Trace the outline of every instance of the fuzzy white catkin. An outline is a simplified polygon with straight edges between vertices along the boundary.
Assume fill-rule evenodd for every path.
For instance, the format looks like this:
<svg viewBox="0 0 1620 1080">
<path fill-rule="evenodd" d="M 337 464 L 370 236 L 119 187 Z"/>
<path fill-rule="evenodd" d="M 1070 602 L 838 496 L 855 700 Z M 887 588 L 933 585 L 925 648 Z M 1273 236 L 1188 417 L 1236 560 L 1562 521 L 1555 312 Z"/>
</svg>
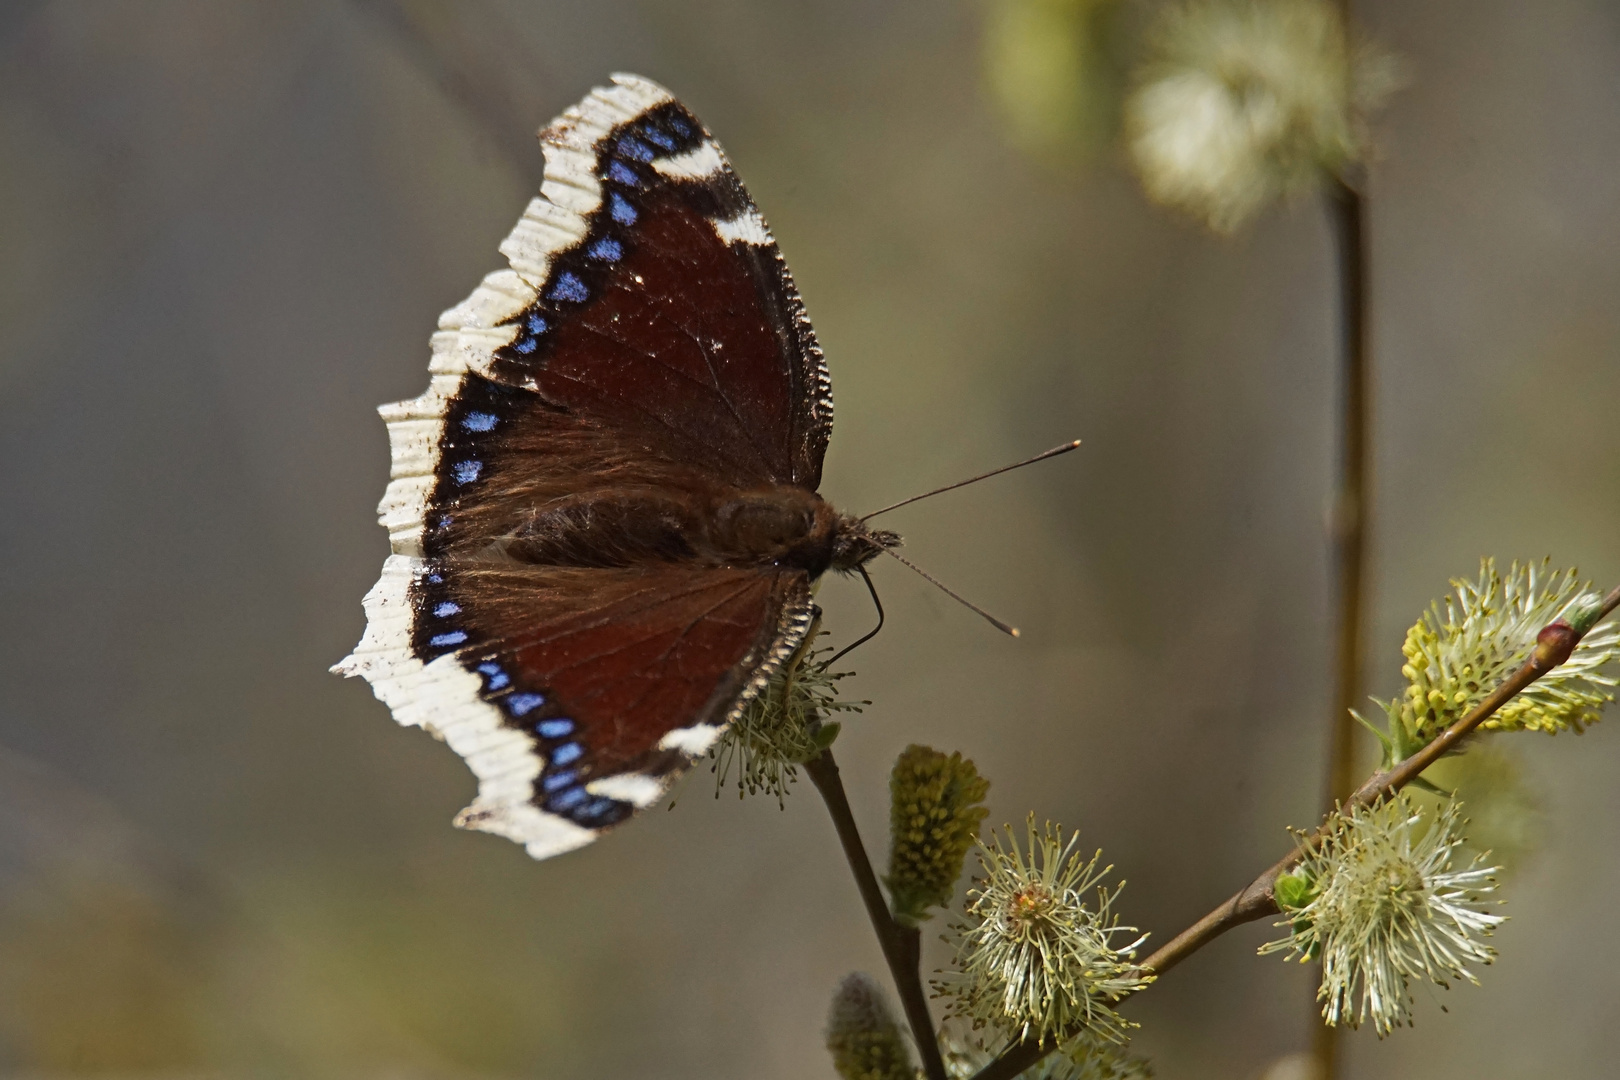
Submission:
<svg viewBox="0 0 1620 1080">
<path fill-rule="evenodd" d="M 1318 996 L 1329 1025 L 1372 1023 L 1380 1038 L 1411 1019 L 1410 981 L 1423 978 L 1445 988 L 1454 981 L 1479 982 L 1469 965 L 1489 965 L 1497 954 L 1481 940 L 1506 920 L 1490 911 L 1496 867 L 1459 855 L 1464 843 L 1459 803 L 1448 801 L 1427 823 L 1404 794 L 1371 806 L 1354 808 L 1337 818 L 1319 846 L 1305 851 L 1294 873 L 1311 882 L 1315 897 L 1275 925 L 1289 927 L 1289 936 L 1260 947 L 1261 954 L 1285 952 L 1294 957 L 1321 959 L 1322 975 Z"/>
<path fill-rule="evenodd" d="M 1362 119 L 1395 86 L 1394 64 L 1386 54 L 1368 45 L 1353 45 L 1335 6 L 1325 0 L 1204 0 L 1168 8 L 1151 35 L 1152 46 L 1124 110 L 1129 155 L 1151 199 L 1195 215 L 1218 232 L 1234 231 L 1279 195 L 1307 188 L 1364 156 L 1368 143 Z"/>
</svg>

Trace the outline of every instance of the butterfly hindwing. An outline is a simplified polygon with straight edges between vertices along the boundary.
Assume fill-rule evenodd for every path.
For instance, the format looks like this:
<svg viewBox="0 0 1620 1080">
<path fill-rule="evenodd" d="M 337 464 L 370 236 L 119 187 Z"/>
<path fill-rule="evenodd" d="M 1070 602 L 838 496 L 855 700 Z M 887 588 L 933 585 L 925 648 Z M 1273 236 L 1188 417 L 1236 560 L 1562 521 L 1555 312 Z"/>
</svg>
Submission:
<svg viewBox="0 0 1620 1080">
<path fill-rule="evenodd" d="M 401 724 L 424 727 L 456 749 L 480 780 L 478 798 L 456 819 L 459 825 L 510 837 L 539 859 L 581 845 L 655 800 L 694 758 L 707 751 L 736 712 L 802 639 L 811 618 L 808 586 L 803 573 L 670 567 L 606 570 L 547 567 L 452 567 L 396 554 L 367 598 L 368 632 L 340 672 L 364 675 Z"/>
</svg>

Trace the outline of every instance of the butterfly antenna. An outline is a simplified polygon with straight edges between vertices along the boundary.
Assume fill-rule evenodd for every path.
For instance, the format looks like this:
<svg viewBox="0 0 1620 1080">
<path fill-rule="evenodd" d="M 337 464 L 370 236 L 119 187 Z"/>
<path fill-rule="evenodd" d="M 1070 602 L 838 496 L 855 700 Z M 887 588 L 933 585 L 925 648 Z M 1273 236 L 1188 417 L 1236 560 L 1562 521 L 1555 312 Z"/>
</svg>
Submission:
<svg viewBox="0 0 1620 1080">
<path fill-rule="evenodd" d="M 854 649 L 875 637 L 884 625 L 885 617 L 884 610 L 873 583 L 864 566 L 855 567 L 865 582 L 878 614 L 878 622 L 876 627 L 871 631 L 851 644 L 838 651 L 828 660 L 825 666 L 829 668 L 835 662 Z"/>
<path fill-rule="evenodd" d="M 967 479 L 907 498 L 863 516 L 860 520 L 865 521 L 879 515 L 920 500 L 965 486 L 1028 465 L 1070 452 L 1081 445 L 1081 440 L 1073 440 L 1024 460 L 995 469 Z"/>
<path fill-rule="evenodd" d="M 955 600 L 984 618 L 999 630 L 1015 638 L 1020 636 L 1019 629 L 998 619 L 983 609 L 969 601 L 932 576 L 891 549 L 885 548 L 884 552 L 897 560 Z"/>
</svg>

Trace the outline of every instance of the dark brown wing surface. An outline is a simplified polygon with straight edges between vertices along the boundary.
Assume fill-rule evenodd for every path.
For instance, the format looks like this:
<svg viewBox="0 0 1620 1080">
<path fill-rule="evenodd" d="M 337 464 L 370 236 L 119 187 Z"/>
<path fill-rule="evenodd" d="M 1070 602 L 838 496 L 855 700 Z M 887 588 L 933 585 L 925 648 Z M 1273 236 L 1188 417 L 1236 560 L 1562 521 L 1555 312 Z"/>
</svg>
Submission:
<svg viewBox="0 0 1620 1080">
<path fill-rule="evenodd" d="M 672 99 L 650 104 L 602 132 L 588 101 L 541 133 L 548 150 L 546 195 L 595 206 L 582 216 L 584 232 L 562 251 L 533 252 L 558 230 L 554 208 L 530 214 L 538 227 L 517 229 L 504 247 L 521 274 L 526 264 L 545 268 L 534 300 L 502 323 L 515 331 L 484 371 L 495 380 L 534 389 L 545 401 L 606 422 L 656 452 L 704 466 L 733 482 L 789 482 L 815 490 L 831 423 L 830 390 L 823 359 L 784 261 L 762 218 L 716 143 L 686 108 Z M 655 99 L 657 91 L 643 81 L 620 77 L 617 91 Z"/>
<path fill-rule="evenodd" d="M 433 340 L 431 388 L 420 398 L 383 407 L 393 450 L 393 479 L 378 511 L 395 551 L 367 600 L 366 638 L 337 670 L 366 677 L 400 722 L 433 729 L 467 760 L 481 787 L 460 823 L 520 840 L 538 858 L 577 846 L 655 798 L 694 756 L 703 752 L 776 664 L 802 640 L 812 610 L 804 572 L 696 563 L 684 549 L 683 532 L 719 492 L 784 484 L 815 490 L 831 424 L 830 389 L 822 357 L 783 259 L 757 210 L 711 136 L 666 90 L 634 76 L 617 76 L 543 131 L 546 181 L 501 249 L 511 262 L 443 316 Z M 578 544 L 556 528 L 561 504 L 579 505 Z M 530 542 L 536 516 L 550 511 L 546 544 Z"/>
<path fill-rule="evenodd" d="M 459 816 L 458 824 L 511 837 L 539 859 L 578 846 L 655 800 L 694 758 L 708 750 L 734 713 L 802 637 L 812 614 L 807 581 L 802 573 L 664 567 L 612 570 L 494 567 L 472 571 L 394 555 L 366 601 L 369 631 L 342 670 L 365 676 L 401 723 L 428 728 L 461 754 L 481 781 L 478 799 Z M 413 640 L 410 648 L 397 647 L 401 634 Z"/>
</svg>

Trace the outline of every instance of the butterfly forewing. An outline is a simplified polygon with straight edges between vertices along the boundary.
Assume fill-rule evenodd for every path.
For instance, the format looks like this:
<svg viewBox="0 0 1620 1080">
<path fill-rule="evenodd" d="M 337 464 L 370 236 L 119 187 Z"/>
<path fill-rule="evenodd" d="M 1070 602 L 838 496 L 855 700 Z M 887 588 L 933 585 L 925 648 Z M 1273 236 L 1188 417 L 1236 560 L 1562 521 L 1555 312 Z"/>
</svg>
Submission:
<svg viewBox="0 0 1620 1080">
<path fill-rule="evenodd" d="M 643 110 L 592 141 L 596 209 L 585 216 L 585 230 L 569 247 L 550 256 L 533 301 L 504 322 L 514 333 L 485 369 L 493 379 L 534 389 L 544 400 L 602 420 L 683 461 L 704 463 L 718 475 L 739 482 L 773 480 L 817 488 L 832 414 L 825 365 L 783 259 L 756 207 L 714 141 L 683 106 L 671 100 Z M 583 128 L 566 119 L 541 133 L 549 152 L 573 154 Z M 559 196 L 580 190 L 581 177 L 572 175 L 550 182 Z M 520 228 L 506 246 L 519 247 L 530 235 Z"/>
<path fill-rule="evenodd" d="M 805 634 L 811 611 L 807 574 L 771 566 L 727 566 L 697 558 L 688 541 L 705 513 L 730 493 L 775 484 L 815 490 L 831 422 L 830 390 L 822 357 L 780 253 L 757 210 L 711 135 L 661 87 L 633 76 L 617 76 L 545 129 L 546 182 L 500 250 L 512 261 L 441 318 L 433 343 L 431 388 L 420 398 L 383 407 L 393 449 L 393 479 L 378 511 L 396 552 L 366 602 L 368 632 L 338 671 L 364 675 L 402 723 L 429 727 L 466 759 L 481 787 L 459 823 L 512 837 L 538 858 L 579 845 L 653 799 L 722 729 Z"/>
</svg>

